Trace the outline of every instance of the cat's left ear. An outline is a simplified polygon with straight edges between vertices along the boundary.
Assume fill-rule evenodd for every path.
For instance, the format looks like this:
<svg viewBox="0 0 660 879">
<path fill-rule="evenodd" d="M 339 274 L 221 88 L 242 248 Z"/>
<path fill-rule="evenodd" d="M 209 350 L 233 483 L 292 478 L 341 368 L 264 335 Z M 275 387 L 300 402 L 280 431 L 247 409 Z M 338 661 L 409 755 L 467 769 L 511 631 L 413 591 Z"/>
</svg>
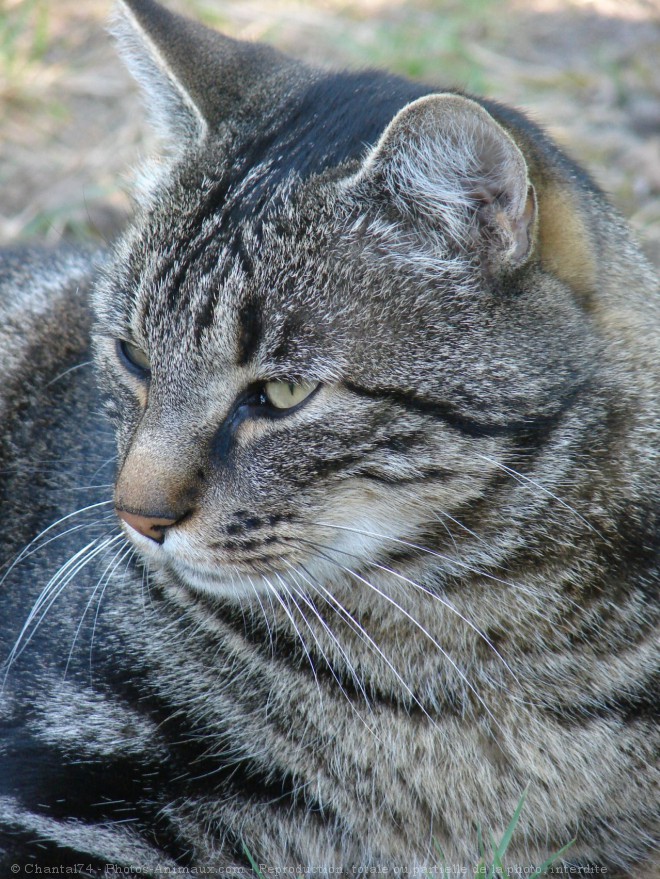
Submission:
<svg viewBox="0 0 660 879">
<path fill-rule="evenodd" d="M 290 62 L 280 52 L 260 44 L 235 40 L 188 19 L 171 12 L 155 0 L 117 0 L 112 29 L 117 38 L 120 50 L 131 72 L 146 93 L 147 107 L 161 136 L 175 152 L 203 139 L 224 122 L 249 114 L 267 90 L 268 84 L 278 77 Z"/>
<path fill-rule="evenodd" d="M 536 195 L 529 179 L 525 158 L 514 140 L 494 118 L 475 101 L 454 94 L 436 94 L 420 98 L 403 108 L 389 125 L 352 182 L 358 189 L 378 199 L 385 197 L 403 220 L 427 231 L 432 239 L 437 233 L 465 252 L 479 251 L 486 270 L 493 272 L 515 268 L 525 263 L 533 250 L 537 220 Z"/>
</svg>

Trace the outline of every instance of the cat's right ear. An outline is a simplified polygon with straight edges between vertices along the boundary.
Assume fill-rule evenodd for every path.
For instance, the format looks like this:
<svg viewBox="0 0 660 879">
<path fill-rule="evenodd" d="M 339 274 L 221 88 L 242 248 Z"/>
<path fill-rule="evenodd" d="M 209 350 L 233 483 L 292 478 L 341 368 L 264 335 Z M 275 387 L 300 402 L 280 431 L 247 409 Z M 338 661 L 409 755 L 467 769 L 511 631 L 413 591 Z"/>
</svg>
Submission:
<svg viewBox="0 0 660 879">
<path fill-rule="evenodd" d="M 361 170 L 346 183 L 358 196 L 377 203 L 385 199 L 392 217 L 392 208 L 404 226 L 413 227 L 425 237 L 430 250 L 449 247 L 467 254 L 477 253 L 486 272 L 495 273 L 520 266 L 528 260 L 534 248 L 537 222 L 537 207 L 535 191 L 529 179 L 525 158 L 513 139 L 488 112 L 473 100 L 458 95 L 439 93 L 420 98 L 407 105 L 397 114 L 366 158 Z"/>
<path fill-rule="evenodd" d="M 146 93 L 147 105 L 159 133 L 169 147 L 176 153 L 204 139 L 224 122 L 245 114 L 261 88 L 286 62 L 284 56 L 269 47 L 232 39 L 202 25 L 171 12 L 154 0 L 117 0 L 112 28 L 127 66 Z"/>
</svg>

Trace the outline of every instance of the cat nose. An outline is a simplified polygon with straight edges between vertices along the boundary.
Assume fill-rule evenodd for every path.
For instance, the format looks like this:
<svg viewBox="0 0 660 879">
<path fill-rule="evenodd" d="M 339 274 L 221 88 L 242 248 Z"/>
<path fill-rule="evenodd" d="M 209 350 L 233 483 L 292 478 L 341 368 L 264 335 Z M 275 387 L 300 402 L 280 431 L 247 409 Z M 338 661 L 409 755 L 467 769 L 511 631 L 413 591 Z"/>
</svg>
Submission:
<svg viewBox="0 0 660 879">
<path fill-rule="evenodd" d="M 175 524 L 179 520 L 176 518 L 169 518 L 132 513 L 122 509 L 116 508 L 117 515 L 131 527 L 144 536 L 153 540 L 158 543 L 163 543 L 165 529 Z"/>
<path fill-rule="evenodd" d="M 162 544 L 167 530 L 194 512 L 200 490 L 203 486 L 203 475 L 193 449 L 187 446 L 175 445 L 156 430 L 148 430 L 142 425 L 138 429 L 116 480 L 114 496 L 115 512 L 126 524 L 143 536 Z"/>
</svg>

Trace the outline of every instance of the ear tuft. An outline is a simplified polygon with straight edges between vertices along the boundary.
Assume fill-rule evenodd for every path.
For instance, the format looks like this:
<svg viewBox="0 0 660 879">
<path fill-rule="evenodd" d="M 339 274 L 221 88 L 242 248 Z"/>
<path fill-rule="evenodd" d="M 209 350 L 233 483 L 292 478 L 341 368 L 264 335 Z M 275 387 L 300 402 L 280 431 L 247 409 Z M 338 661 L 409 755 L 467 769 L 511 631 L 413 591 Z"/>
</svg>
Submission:
<svg viewBox="0 0 660 879">
<path fill-rule="evenodd" d="M 537 214 L 535 192 L 529 181 L 526 160 L 511 136 L 477 102 L 452 94 L 436 94 L 421 98 L 404 107 L 392 121 L 367 159 L 356 179 L 363 185 L 380 188 L 403 216 L 444 234 L 456 246 L 465 251 L 477 249 L 486 270 L 492 272 L 515 268 L 527 260 L 533 248 Z"/>
</svg>

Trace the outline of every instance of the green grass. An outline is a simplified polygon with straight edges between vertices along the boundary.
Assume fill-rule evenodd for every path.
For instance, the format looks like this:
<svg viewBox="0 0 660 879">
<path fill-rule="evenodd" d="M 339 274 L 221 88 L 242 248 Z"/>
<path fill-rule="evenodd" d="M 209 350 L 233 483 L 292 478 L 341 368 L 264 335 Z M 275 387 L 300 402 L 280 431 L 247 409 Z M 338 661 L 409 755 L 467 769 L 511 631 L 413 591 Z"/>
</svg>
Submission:
<svg viewBox="0 0 660 879">
<path fill-rule="evenodd" d="M 505 856 L 518 825 L 524 806 L 529 786 L 523 792 L 511 819 L 499 842 L 490 833 L 488 846 L 484 841 L 481 828 L 477 828 L 477 843 L 478 861 L 473 875 L 474 879 L 502 879 L 516 874 L 517 866 L 505 863 Z M 537 879 L 545 874 L 571 847 L 575 843 L 574 839 L 548 858 L 532 873 L 524 873 L 526 879 Z M 452 866 L 448 865 L 443 851 L 436 840 L 435 845 L 438 856 L 438 862 L 428 875 L 427 879 L 452 875 Z M 244 840 L 242 846 L 254 873 L 260 879 L 267 879 Z"/>
<path fill-rule="evenodd" d="M 373 23 L 368 40 L 354 40 L 348 28 L 344 49 L 352 62 L 387 69 L 402 75 L 448 86 L 457 86 L 471 92 L 482 93 L 488 90 L 486 71 L 483 66 L 472 54 L 470 45 L 476 28 L 485 33 L 495 24 L 497 11 L 501 6 L 500 0 L 466 0 L 456 3 L 445 0 L 420 8 L 415 4 L 400 6 L 396 15 L 382 16 Z"/>
<path fill-rule="evenodd" d="M 40 63 L 43 59 L 49 46 L 49 9 L 47 0 L 25 0 L 0 12 L 0 94 L 10 99 L 21 94 L 24 83 L 34 65 Z"/>
</svg>

